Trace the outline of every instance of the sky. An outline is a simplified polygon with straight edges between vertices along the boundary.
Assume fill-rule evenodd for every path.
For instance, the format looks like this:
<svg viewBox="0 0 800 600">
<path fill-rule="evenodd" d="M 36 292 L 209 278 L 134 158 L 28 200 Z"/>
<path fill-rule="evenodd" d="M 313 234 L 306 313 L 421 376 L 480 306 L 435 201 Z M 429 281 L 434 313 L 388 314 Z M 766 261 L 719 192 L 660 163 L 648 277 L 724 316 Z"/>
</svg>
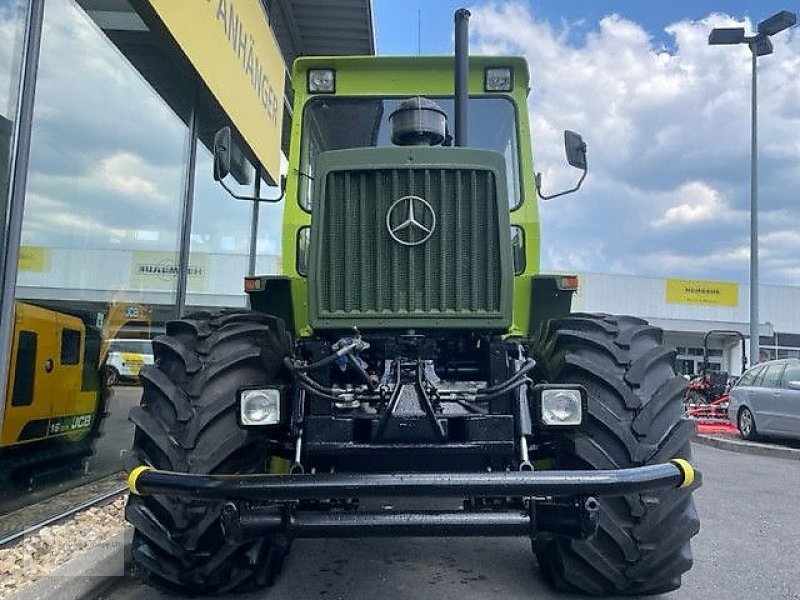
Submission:
<svg viewBox="0 0 800 600">
<path fill-rule="evenodd" d="M 688 0 L 662 2 L 578 0 L 496 1 L 474 3 L 412 0 L 374 0 L 376 33 L 379 54 L 451 54 L 453 11 L 462 5 L 472 10 L 470 44 L 472 54 L 518 54 L 527 57 L 533 75 L 529 106 L 535 163 L 550 191 L 571 186 L 577 175 L 564 164 L 562 130 L 578 130 L 589 144 L 589 177 L 579 193 L 539 204 L 542 223 L 542 267 L 546 270 L 588 271 L 746 281 L 749 275 L 750 129 L 750 53 L 746 47 L 708 47 L 708 32 L 715 26 L 743 26 L 749 34 L 754 24 L 778 11 L 797 7 L 767 0 L 757 2 Z M 800 32 L 796 28 L 774 36 L 775 54 L 759 59 L 759 128 L 760 262 L 762 283 L 800 285 L 800 210 L 797 205 L 800 180 Z"/>
</svg>

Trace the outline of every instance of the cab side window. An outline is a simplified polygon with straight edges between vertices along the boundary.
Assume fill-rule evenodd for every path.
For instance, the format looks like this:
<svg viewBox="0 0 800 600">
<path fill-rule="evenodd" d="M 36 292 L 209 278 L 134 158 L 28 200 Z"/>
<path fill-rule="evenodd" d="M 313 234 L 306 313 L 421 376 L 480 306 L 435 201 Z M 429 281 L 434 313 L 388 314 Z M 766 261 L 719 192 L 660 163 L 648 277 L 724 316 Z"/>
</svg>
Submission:
<svg viewBox="0 0 800 600">
<path fill-rule="evenodd" d="M 511 229 L 512 255 L 512 259 L 515 275 L 520 275 L 525 271 L 526 263 L 525 258 L 525 251 L 524 230 L 520 227 L 512 224 Z"/>
<path fill-rule="evenodd" d="M 784 365 L 772 365 L 767 367 L 764 375 L 760 383 L 760 387 L 771 388 L 777 387 L 784 369 Z"/>
<path fill-rule="evenodd" d="M 800 365 L 787 365 L 785 370 L 783 376 L 781 383 L 781 387 L 787 389 L 798 389 L 790 386 L 790 382 L 796 382 L 796 385 L 800 383 Z"/>
<path fill-rule="evenodd" d="M 742 376 L 737 384 L 737 387 L 742 386 L 752 386 L 756 378 L 760 373 L 763 367 L 759 366 L 753 368 L 748 371 Z"/>
<path fill-rule="evenodd" d="M 23 330 L 19 332 L 18 342 L 17 357 L 14 375 L 14 383 L 11 406 L 30 406 L 33 401 L 35 378 L 36 363 L 37 333 Z"/>
<path fill-rule="evenodd" d="M 65 365 L 76 365 L 80 363 L 80 358 L 81 332 L 77 330 L 67 329 L 62 329 L 61 339 L 60 364 Z"/>
<path fill-rule="evenodd" d="M 766 371 L 766 367 L 762 367 L 760 371 L 756 376 L 752 384 L 753 387 L 760 387 L 762 383 Z"/>
</svg>

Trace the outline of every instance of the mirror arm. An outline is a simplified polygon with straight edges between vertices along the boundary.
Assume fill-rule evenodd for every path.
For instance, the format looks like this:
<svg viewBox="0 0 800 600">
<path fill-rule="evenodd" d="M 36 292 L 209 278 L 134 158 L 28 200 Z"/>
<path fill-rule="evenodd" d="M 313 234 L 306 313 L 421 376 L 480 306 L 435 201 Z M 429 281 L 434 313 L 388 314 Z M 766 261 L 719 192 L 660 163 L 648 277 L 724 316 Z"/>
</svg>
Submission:
<svg viewBox="0 0 800 600">
<path fill-rule="evenodd" d="M 223 179 L 218 179 L 218 181 L 225 190 L 234 198 L 238 200 L 244 200 L 256 202 L 265 202 L 276 203 L 281 201 L 285 198 L 286 189 L 285 184 L 281 186 L 281 193 L 279 197 L 275 198 L 263 198 L 236 194 L 224 181 Z"/>
<path fill-rule="evenodd" d="M 552 195 L 546 195 L 541 193 L 541 173 L 537 173 L 535 177 L 537 193 L 542 200 L 548 200 L 552 199 L 575 192 L 579 190 L 588 172 L 588 167 L 583 169 L 583 172 L 575 187 Z"/>
</svg>

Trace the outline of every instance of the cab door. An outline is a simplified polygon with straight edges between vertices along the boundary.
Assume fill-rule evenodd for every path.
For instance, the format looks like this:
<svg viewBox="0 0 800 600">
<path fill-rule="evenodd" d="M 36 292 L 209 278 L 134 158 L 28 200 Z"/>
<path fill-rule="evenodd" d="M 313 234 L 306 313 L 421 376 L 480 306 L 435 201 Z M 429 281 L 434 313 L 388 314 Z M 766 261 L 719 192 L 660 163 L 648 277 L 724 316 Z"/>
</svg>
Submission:
<svg viewBox="0 0 800 600">
<path fill-rule="evenodd" d="M 769 433 L 773 434 L 780 431 L 781 423 L 781 390 L 779 386 L 784 368 L 784 364 L 769 364 L 757 383 L 758 387 L 751 396 L 751 403 L 756 423 L 756 431 L 763 433 Z"/>
<path fill-rule="evenodd" d="M 56 364 L 56 338 L 57 325 L 52 311 L 18 302 L 15 309 L 15 320 L 8 391 L 1 441 L 3 446 L 40 439 L 47 435 L 56 383 L 53 376 Z"/>
<path fill-rule="evenodd" d="M 800 364 L 787 364 L 781 381 L 780 400 L 780 420 L 778 427 L 781 434 L 796 438 L 800 438 Z"/>
<path fill-rule="evenodd" d="M 67 435 L 70 440 L 78 441 L 91 425 L 96 413 L 98 398 L 96 391 L 82 389 L 85 364 L 85 326 L 79 318 L 62 314 L 56 315 L 58 349 L 53 376 L 58 388 L 51 406 L 51 419 L 48 435 Z"/>
<path fill-rule="evenodd" d="M 57 325 L 57 336 L 59 348 L 55 362 L 54 377 L 58 384 L 58 396 L 54 397 L 51 412 L 52 416 L 59 416 L 75 414 L 78 407 L 74 405 L 78 399 L 81 391 L 83 344 L 83 327 L 75 323 L 77 319 L 63 315 L 58 315 L 56 319 Z"/>
</svg>

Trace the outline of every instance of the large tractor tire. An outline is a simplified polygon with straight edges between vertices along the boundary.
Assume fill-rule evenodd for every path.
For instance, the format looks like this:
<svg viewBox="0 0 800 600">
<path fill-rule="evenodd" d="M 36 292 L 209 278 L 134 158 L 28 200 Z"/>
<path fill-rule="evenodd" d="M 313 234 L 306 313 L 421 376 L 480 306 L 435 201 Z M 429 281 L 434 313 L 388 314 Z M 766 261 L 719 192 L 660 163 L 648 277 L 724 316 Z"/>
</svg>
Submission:
<svg viewBox="0 0 800 600">
<path fill-rule="evenodd" d="M 133 449 L 125 463 L 129 471 L 140 464 L 178 472 L 206 474 L 268 473 L 268 451 L 263 434 L 237 426 L 237 393 L 240 388 L 276 383 L 282 376 L 282 360 L 289 352 L 289 343 L 282 320 L 251 311 L 229 311 L 215 314 L 198 313 L 168 324 L 166 334 L 153 341 L 155 364 L 142 369 L 143 394 L 140 406 L 132 408 L 128 418 L 136 425 Z M 140 496 L 131 494 L 126 510 L 126 519 L 135 527 L 132 555 L 142 581 L 173 594 L 211 594 L 246 590 L 272 584 L 279 571 L 289 546 L 287 540 L 281 537 L 236 543 L 226 538 L 220 520 L 222 503 L 156 495 Z"/>
<path fill-rule="evenodd" d="M 547 323 L 538 351 L 542 377 L 552 383 L 575 383 L 583 385 L 588 392 L 588 420 L 580 431 L 562 434 L 556 444 L 555 469 L 615 469 L 663 463 L 673 458 L 691 459 L 690 441 L 695 425 L 684 417 L 683 395 L 686 381 L 674 372 L 674 350 L 662 345 L 662 331 L 637 318 L 602 315 L 576 314 Z M 577 541 L 555 536 L 536 543 L 533 547 L 545 577 L 558 590 L 599 595 L 642 595 L 666 592 L 680 587 L 682 574 L 692 567 L 690 539 L 699 532 L 699 522 L 691 493 L 696 484 L 687 488 L 643 493 L 630 496 L 602 498 L 598 534 L 588 541 Z"/>
</svg>

